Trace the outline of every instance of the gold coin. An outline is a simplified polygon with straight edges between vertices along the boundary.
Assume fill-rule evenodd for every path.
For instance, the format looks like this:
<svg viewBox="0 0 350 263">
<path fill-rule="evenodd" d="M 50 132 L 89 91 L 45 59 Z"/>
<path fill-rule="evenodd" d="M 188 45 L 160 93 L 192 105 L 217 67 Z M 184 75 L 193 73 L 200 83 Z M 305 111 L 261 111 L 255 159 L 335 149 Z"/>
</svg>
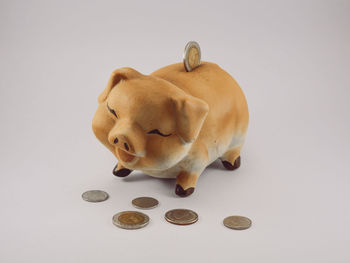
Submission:
<svg viewBox="0 0 350 263">
<path fill-rule="evenodd" d="M 246 217 L 240 216 L 228 216 L 230 217 L 226 217 L 223 221 L 223 223 L 226 227 L 237 230 L 242 230 L 250 228 L 250 227 L 252 223 L 250 219 Z"/>
<path fill-rule="evenodd" d="M 185 209 L 176 209 L 166 212 L 165 217 L 165 219 L 169 222 L 173 224 L 182 225 L 188 225 L 197 222 L 198 218 L 198 217 L 197 213 L 191 210 Z"/>
<path fill-rule="evenodd" d="M 185 47 L 183 58 L 185 69 L 189 72 L 200 65 L 201 57 L 201 51 L 198 43 L 194 41 L 189 41 Z"/>
<path fill-rule="evenodd" d="M 126 229 L 136 229 L 144 227 L 149 223 L 149 217 L 146 215 L 142 213 L 135 211 L 126 211 L 115 214 L 113 217 L 113 224 L 121 228 Z"/>
<path fill-rule="evenodd" d="M 91 190 L 84 192 L 82 195 L 83 200 L 87 201 L 88 202 L 101 202 L 107 200 L 109 196 L 106 192 L 99 190 Z"/>
<path fill-rule="evenodd" d="M 132 202 L 133 206 L 140 209 L 151 209 L 157 207 L 159 203 L 155 198 L 149 197 L 139 197 L 132 200 Z"/>
</svg>

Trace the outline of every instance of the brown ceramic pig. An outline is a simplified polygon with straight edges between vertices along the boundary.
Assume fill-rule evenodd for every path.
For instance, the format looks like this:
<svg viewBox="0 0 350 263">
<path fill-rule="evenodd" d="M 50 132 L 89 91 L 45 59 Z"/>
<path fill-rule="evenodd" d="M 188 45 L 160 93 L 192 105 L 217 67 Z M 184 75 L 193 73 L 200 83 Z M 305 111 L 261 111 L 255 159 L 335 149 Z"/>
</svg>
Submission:
<svg viewBox="0 0 350 263">
<path fill-rule="evenodd" d="M 115 70 L 112 74 L 106 88 L 98 98 L 99 105 L 92 124 L 93 130 L 96 136 L 118 159 L 118 163 L 113 172 L 117 176 L 123 177 L 129 175 L 132 170 L 139 170 L 151 176 L 165 178 L 177 178 L 175 193 L 180 196 L 187 196 L 193 193 L 199 176 L 208 165 L 219 158 L 227 169 L 234 170 L 240 166 L 240 152 L 244 142 L 249 120 L 248 108 L 244 94 L 234 79 L 216 64 L 203 62 L 199 67 L 190 72 L 186 72 L 182 63 L 170 65 L 160 69 L 149 75 L 144 75 L 131 68 L 123 68 Z"/>
</svg>

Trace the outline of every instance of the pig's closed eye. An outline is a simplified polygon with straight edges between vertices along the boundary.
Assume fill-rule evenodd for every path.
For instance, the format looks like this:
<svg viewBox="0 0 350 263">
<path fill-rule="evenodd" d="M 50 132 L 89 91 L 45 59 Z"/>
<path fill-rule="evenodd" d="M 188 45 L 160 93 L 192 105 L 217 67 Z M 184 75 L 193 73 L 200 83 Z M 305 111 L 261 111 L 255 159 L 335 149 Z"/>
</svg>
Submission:
<svg viewBox="0 0 350 263">
<path fill-rule="evenodd" d="M 157 129 L 156 129 L 149 131 L 148 134 L 157 134 L 161 136 L 166 137 L 170 136 L 172 134 L 163 134 Z"/>
<path fill-rule="evenodd" d="M 108 104 L 107 103 L 107 107 L 110 112 L 117 118 L 118 118 L 118 117 L 115 111 L 111 108 L 110 108 Z"/>
</svg>

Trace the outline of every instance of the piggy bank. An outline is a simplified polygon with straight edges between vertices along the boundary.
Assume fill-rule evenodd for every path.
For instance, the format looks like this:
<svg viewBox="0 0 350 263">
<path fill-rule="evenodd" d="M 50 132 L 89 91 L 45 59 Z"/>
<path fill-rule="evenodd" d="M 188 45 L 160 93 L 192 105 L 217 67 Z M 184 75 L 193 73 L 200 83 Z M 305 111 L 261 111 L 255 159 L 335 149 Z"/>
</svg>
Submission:
<svg viewBox="0 0 350 263">
<path fill-rule="evenodd" d="M 134 170 L 140 170 L 149 176 L 164 178 L 176 178 L 175 193 L 179 196 L 184 197 L 193 194 L 199 176 L 209 164 L 219 158 L 226 169 L 233 170 L 239 167 L 241 162 L 240 155 L 247 131 L 249 118 L 247 103 L 244 94 L 235 80 L 215 63 L 203 62 L 191 72 L 186 72 L 182 63 L 175 64 L 164 67 L 148 75 L 144 75 L 131 68 L 120 68 L 113 72 L 104 91 L 98 97 L 98 108 L 93 118 L 92 127 L 97 139 L 114 154 L 118 161 L 113 171 L 114 175 L 121 177 L 127 176 Z"/>
</svg>

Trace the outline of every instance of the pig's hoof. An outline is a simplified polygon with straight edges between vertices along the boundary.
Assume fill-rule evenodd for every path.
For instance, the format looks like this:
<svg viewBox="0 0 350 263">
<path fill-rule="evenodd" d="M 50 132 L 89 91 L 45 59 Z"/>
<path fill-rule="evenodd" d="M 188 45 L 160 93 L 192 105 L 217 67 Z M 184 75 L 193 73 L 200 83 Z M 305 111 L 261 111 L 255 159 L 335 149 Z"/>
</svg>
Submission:
<svg viewBox="0 0 350 263">
<path fill-rule="evenodd" d="M 241 160 L 240 155 L 235 161 L 233 165 L 228 161 L 222 161 L 222 163 L 227 170 L 234 170 L 240 167 L 241 163 Z"/>
<path fill-rule="evenodd" d="M 123 168 L 119 170 L 118 171 L 116 167 L 114 170 L 113 168 L 113 174 L 116 176 L 121 177 L 125 177 L 129 175 L 129 174 L 133 171 L 126 168 Z"/>
<path fill-rule="evenodd" d="M 186 197 L 192 194 L 193 193 L 195 188 L 193 187 L 191 187 L 185 190 L 183 188 L 181 185 L 177 184 L 176 187 L 175 192 L 178 196 L 182 197 Z"/>
</svg>

